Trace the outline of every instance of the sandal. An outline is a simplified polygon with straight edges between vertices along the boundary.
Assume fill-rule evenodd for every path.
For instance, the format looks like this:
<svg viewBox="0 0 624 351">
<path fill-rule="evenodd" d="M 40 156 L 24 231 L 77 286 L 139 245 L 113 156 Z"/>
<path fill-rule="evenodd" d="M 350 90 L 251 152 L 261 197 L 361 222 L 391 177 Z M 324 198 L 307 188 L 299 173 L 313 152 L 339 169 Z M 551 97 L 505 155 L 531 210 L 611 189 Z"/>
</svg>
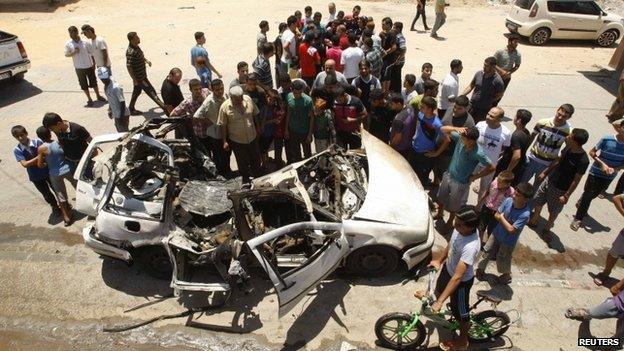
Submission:
<svg viewBox="0 0 624 351">
<path fill-rule="evenodd" d="M 454 341 L 446 341 L 448 342 L 443 342 L 438 345 L 441 350 L 448 351 L 463 351 L 467 350 L 468 345 L 460 346 Z"/>
<path fill-rule="evenodd" d="M 503 285 L 507 285 L 511 284 L 512 280 L 512 279 L 511 275 L 506 276 L 502 275 L 498 277 L 497 278 L 498 283 Z"/>
<path fill-rule="evenodd" d="M 587 321 L 592 318 L 590 318 L 586 309 L 582 308 L 568 308 L 565 313 L 565 318 L 581 321 Z"/>
<path fill-rule="evenodd" d="M 475 272 L 475 276 L 477 280 L 481 281 L 485 280 L 485 271 L 480 269 L 477 269 Z"/>
<path fill-rule="evenodd" d="M 581 221 L 577 220 L 573 220 L 570 225 L 570 229 L 571 229 L 576 232 L 580 228 L 581 224 Z"/>
<path fill-rule="evenodd" d="M 593 282 L 598 286 L 603 286 L 604 284 L 604 280 L 608 279 L 610 277 L 602 272 L 600 272 L 593 277 Z"/>
</svg>

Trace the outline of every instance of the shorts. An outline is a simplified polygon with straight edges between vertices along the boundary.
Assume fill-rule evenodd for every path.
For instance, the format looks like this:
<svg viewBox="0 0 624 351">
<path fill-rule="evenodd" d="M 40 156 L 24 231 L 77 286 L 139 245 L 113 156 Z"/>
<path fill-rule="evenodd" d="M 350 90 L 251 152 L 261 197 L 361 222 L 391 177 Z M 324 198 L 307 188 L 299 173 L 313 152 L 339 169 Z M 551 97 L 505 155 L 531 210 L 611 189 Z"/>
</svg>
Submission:
<svg viewBox="0 0 624 351">
<path fill-rule="evenodd" d="M 89 87 L 93 88 L 97 87 L 97 82 L 95 74 L 95 69 L 93 65 L 92 67 L 83 69 L 75 69 L 78 79 L 81 90 L 85 90 L 89 88 Z"/>
<path fill-rule="evenodd" d="M 50 182 L 57 198 L 58 202 L 68 202 L 68 197 L 66 188 L 64 180 L 67 179 L 76 189 L 77 181 L 73 177 L 73 172 L 68 172 L 63 175 L 59 176 L 50 176 Z"/>
<path fill-rule="evenodd" d="M 495 227 L 498 222 L 494 216 L 496 211 L 489 208 L 483 205 L 479 216 L 479 227 L 486 231 L 488 233 L 492 233 Z"/>
<path fill-rule="evenodd" d="M 551 184 L 550 183 L 550 179 L 548 179 L 541 183 L 536 193 L 533 201 L 535 206 L 542 206 L 546 203 L 550 216 L 557 216 L 562 210 L 564 206 L 559 200 L 559 197 L 563 196 L 566 192 L 566 191 L 558 189 Z"/>
<path fill-rule="evenodd" d="M 612 257 L 617 258 L 624 258 L 624 230 L 620 231 L 613 242 L 611 247 L 608 252 Z"/>
<path fill-rule="evenodd" d="M 504 245 L 496 239 L 494 235 L 491 235 L 483 249 L 481 256 L 481 260 L 477 266 L 478 269 L 485 270 L 489 261 L 496 261 L 498 272 L 502 274 L 511 273 L 512 254 L 515 246 Z"/>
<path fill-rule="evenodd" d="M 470 310 L 469 300 L 470 290 L 474 281 L 474 277 L 466 281 L 461 281 L 454 292 L 450 296 L 450 309 L 454 317 L 459 321 L 468 321 L 470 318 Z M 440 296 L 451 279 L 451 275 L 447 272 L 446 266 L 443 266 L 436 283 L 435 295 Z"/>
<path fill-rule="evenodd" d="M 395 65 L 393 64 L 386 64 L 384 63 L 382 67 L 382 75 L 380 81 L 384 82 L 385 81 L 389 81 L 393 78 L 392 77 L 395 67 Z"/>
<path fill-rule="evenodd" d="M 457 212 L 467 201 L 469 193 L 469 184 L 460 183 L 452 179 L 449 173 L 445 172 L 438 190 L 437 197 L 438 201 L 450 212 Z"/>
</svg>

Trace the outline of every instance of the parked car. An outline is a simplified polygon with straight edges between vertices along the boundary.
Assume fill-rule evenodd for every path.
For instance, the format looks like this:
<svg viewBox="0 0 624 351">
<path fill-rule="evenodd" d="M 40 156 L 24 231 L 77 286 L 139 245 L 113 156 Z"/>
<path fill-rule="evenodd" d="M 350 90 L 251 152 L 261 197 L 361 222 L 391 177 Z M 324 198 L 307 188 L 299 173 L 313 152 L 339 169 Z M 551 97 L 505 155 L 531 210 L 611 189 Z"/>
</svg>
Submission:
<svg viewBox="0 0 624 351">
<path fill-rule="evenodd" d="M 363 149 L 346 151 L 334 146 L 307 159 L 253 180 L 249 186 L 242 186 L 239 179 L 210 178 L 209 172 L 177 177 L 176 170 L 184 165 L 175 163 L 184 152 L 169 150 L 172 142 L 137 133 L 95 137 L 85 155 L 99 148 L 103 151 L 94 159 L 84 156 L 78 167 L 77 209 L 93 212 L 96 220 L 83 231 L 84 243 L 100 254 L 130 262 L 136 249 L 148 247 L 155 249 L 148 257 L 156 265 L 164 256 L 153 252 L 165 249 L 172 268 L 169 277 L 175 291 L 227 292 L 249 278 L 250 266 L 261 266 L 275 285 L 280 303 L 280 316 L 288 311 L 312 288 L 340 265 L 360 275 L 383 275 L 394 271 L 402 258 L 408 268 L 412 268 L 428 257 L 434 241 L 435 231 L 429 212 L 427 196 L 408 163 L 390 147 L 363 131 Z M 112 140 L 118 143 L 114 148 L 99 146 Z"/>
<path fill-rule="evenodd" d="M 612 46 L 620 37 L 624 31 L 624 20 L 621 16 L 603 11 L 595 1 L 591 0 L 515 0 L 506 19 L 506 27 L 511 31 L 528 38 L 529 42 L 534 45 L 543 45 L 551 39 L 566 39 L 595 40 L 598 45 L 605 47 Z"/>
<path fill-rule="evenodd" d="M 24 75 L 31 66 L 31 64 L 23 44 L 17 36 L 15 35 L 0 31 L 0 81 L 8 79 L 19 80 L 23 79 Z"/>
</svg>

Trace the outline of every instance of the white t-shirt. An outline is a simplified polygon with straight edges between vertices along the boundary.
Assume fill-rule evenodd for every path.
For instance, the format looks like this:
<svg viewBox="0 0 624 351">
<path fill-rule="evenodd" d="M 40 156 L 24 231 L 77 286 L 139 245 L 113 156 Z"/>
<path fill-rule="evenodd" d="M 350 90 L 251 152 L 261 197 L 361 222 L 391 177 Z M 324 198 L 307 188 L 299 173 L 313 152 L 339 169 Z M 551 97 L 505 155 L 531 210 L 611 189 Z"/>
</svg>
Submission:
<svg viewBox="0 0 624 351">
<path fill-rule="evenodd" d="M 296 56 L 297 50 L 296 43 L 296 39 L 295 34 L 289 29 L 287 29 L 282 33 L 281 38 L 282 47 L 286 48 L 286 44 L 290 43 L 289 49 L 291 56 L 292 57 Z M 291 59 L 287 58 L 285 54 L 282 54 L 281 59 L 282 63 L 291 63 Z"/>
<path fill-rule="evenodd" d="M 448 110 L 448 109 L 453 107 L 454 103 L 450 102 L 448 98 L 452 95 L 457 97 L 459 92 L 459 79 L 457 75 L 451 72 L 445 78 L 442 84 L 441 92 L 440 97 L 440 109 L 444 110 Z"/>
<path fill-rule="evenodd" d="M 108 50 L 107 45 L 103 37 L 96 36 L 96 39 L 91 40 L 91 44 L 93 49 L 93 57 L 95 61 L 97 67 L 101 67 L 103 66 L 110 67 L 110 61 L 105 62 L 104 56 L 102 50 Z"/>
<path fill-rule="evenodd" d="M 473 267 L 476 261 L 477 255 L 479 254 L 481 246 L 480 239 L 476 231 L 472 234 L 468 236 L 461 235 L 457 230 L 454 230 L 449 243 L 449 250 L 445 265 L 447 271 L 451 277 L 453 276 L 460 260 L 464 262 L 468 267 L 461 280 L 463 282 L 470 280 L 474 275 Z"/>
<path fill-rule="evenodd" d="M 509 147 L 511 140 L 511 133 L 508 128 L 503 125 L 496 129 L 490 128 L 484 120 L 476 124 L 476 126 L 479 131 L 480 135 L 477 141 L 481 146 L 483 150 L 493 164 L 496 165 L 500 156 L 501 151 L 503 147 Z"/>
<path fill-rule="evenodd" d="M 347 79 L 358 77 L 359 73 L 359 63 L 364 59 L 364 53 L 362 49 L 358 47 L 350 47 L 342 51 L 341 58 L 341 64 L 343 67 L 343 72 L 342 72 Z"/>
<path fill-rule="evenodd" d="M 76 49 L 74 48 L 79 48 L 79 52 L 72 57 L 74 66 L 77 69 L 84 69 L 89 68 L 93 66 L 92 58 L 93 50 L 91 44 L 85 41 L 81 40 L 77 42 L 73 40 L 70 40 L 66 42 L 64 50 L 65 56 L 71 53 Z"/>
</svg>

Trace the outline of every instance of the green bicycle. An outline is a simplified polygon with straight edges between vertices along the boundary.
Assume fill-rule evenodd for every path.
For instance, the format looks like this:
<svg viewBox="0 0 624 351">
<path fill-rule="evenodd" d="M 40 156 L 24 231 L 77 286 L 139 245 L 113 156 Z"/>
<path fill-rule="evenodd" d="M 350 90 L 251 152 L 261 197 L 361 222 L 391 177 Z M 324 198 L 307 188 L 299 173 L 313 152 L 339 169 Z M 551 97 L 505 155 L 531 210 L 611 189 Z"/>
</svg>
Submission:
<svg viewBox="0 0 624 351">
<path fill-rule="evenodd" d="M 427 295 L 421 299 L 421 308 L 411 314 L 398 312 L 389 313 L 382 316 L 375 323 L 375 334 L 380 342 L 380 346 L 396 350 L 408 350 L 419 346 L 424 343 L 428 331 L 420 320 L 421 316 L 425 316 L 439 326 L 457 333 L 459 329 L 459 322 L 454 318 L 449 310 L 435 314 L 430 307 L 435 301 L 434 290 L 436 270 L 430 267 L 428 277 Z M 511 322 L 509 315 L 505 312 L 496 310 L 496 306 L 503 300 L 479 291 L 477 302 L 470 306 L 470 321 L 471 325 L 468 338 L 470 342 L 481 343 L 502 336 L 517 319 Z M 493 309 L 474 313 L 472 312 L 483 300 L 491 303 Z"/>
</svg>

